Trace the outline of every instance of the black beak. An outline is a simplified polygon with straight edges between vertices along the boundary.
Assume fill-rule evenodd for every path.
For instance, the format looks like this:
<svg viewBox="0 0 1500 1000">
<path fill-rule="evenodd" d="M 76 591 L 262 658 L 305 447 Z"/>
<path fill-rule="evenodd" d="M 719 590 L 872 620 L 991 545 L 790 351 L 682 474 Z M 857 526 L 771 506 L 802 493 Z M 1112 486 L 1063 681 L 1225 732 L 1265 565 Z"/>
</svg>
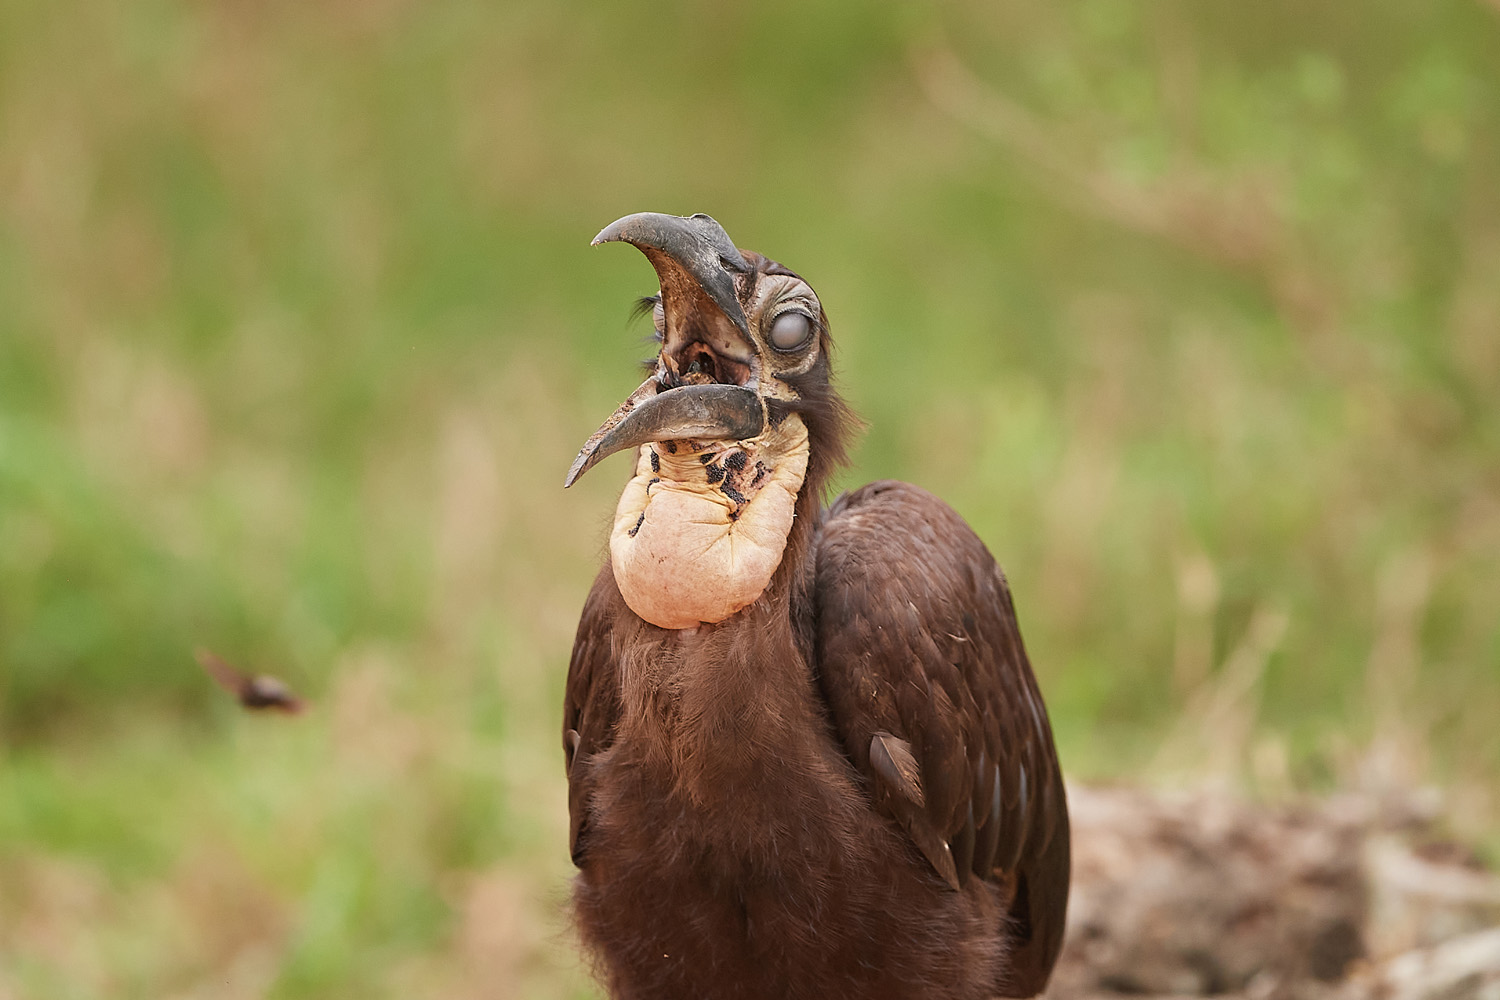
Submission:
<svg viewBox="0 0 1500 1000">
<path fill-rule="evenodd" d="M 564 482 L 565 489 L 601 459 L 616 452 L 656 441 L 689 439 L 744 440 L 759 436 L 764 430 L 767 420 L 765 403 L 754 390 L 738 386 L 715 384 L 691 385 L 660 392 L 654 376 L 641 385 L 609 419 L 588 439 L 570 468 Z"/>
<path fill-rule="evenodd" d="M 592 245 L 617 241 L 628 242 L 644 252 L 659 278 L 668 329 L 680 329 L 691 315 L 703 316 L 709 303 L 738 329 L 746 344 L 752 343 L 746 318 L 737 297 L 733 275 L 753 270 L 718 223 L 706 214 L 683 217 L 641 212 L 618 220 L 596 235 Z M 656 441 L 696 439 L 743 440 L 759 436 L 767 424 L 765 404 L 755 389 L 727 384 L 698 384 L 663 390 L 655 375 L 640 386 L 585 443 L 564 480 L 565 489 L 601 459 L 612 453 Z"/>
<path fill-rule="evenodd" d="M 749 339 L 748 323 L 737 298 L 731 272 L 747 273 L 752 270 L 725 231 L 713 218 L 705 214 L 682 217 L 653 213 L 638 213 L 621 218 L 604 229 L 592 240 L 592 245 L 618 241 L 630 243 L 642 251 L 656 270 L 670 324 L 675 308 L 690 308 L 692 302 L 705 295 Z"/>
</svg>

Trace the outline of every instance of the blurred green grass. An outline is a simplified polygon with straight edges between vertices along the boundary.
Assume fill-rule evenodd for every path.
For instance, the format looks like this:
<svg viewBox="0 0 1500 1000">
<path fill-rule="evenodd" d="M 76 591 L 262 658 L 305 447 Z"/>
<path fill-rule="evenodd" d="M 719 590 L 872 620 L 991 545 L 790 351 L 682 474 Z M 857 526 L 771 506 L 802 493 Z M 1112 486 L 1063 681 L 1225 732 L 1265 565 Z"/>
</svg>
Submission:
<svg viewBox="0 0 1500 1000">
<path fill-rule="evenodd" d="M 592 996 L 559 914 L 567 871 L 556 710 L 575 616 L 599 558 L 619 470 L 611 464 L 564 495 L 557 485 L 579 442 L 629 387 L 642 333 L 625 320 L 651 273 L 634 254 L 586 247 L 596 229 L 628 211 L 712 212 L 736 239 L 804 272 L 830 310 L 845 393 L 870 423 L 845 484 L 894 475 L 936 490 L 970 519 L 1007 568 L 1070 774 L 1186 781 L 1226 775 L 1267 796 L 1355 783 L 1439 782 L 1461 835 L 1493 838 L 1500 806 L 1500 185 L 1500 8 L 1490 1 L 1339 6 L 1087 3 L 860 7 L 837 2 L 631 6 L 370 2 L 49 4 L 0 4 L 0 997 Z M 285 677 L 316 704 L 298 721 L 241 717 L 191 663 L 195 645 Z"/>
</svg>

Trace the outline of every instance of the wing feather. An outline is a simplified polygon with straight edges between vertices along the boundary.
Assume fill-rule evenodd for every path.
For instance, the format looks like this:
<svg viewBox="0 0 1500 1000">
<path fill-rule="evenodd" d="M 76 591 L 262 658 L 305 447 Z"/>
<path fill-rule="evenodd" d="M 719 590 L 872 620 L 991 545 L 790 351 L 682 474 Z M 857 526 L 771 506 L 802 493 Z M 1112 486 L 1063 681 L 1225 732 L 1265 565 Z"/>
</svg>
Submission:
<svg viewBox="0 0 1500 1000">
<path fill-rule="evenodd" d="M 620 709 L 615 663 L 611 648 L 611 623 L 621 602 L 607 561 L 586 600 L 575 638 L 565 690 L 563 726 L 563 741 L 569 785 L 570 851 L 574 864 L 581 864 L 586 843 L 588 811 L 593 790 L 589 760 L 609 746 Z"/>
<path fill-rule="evenodd" d="M 1061 943 L 1069 880 L 1069 845 L 1066 800 L 1046 713 L 1025 653 L 1007 584 L 989 551 L 956 513 L 936 497 L 908 484 L 886 481 L 871 484 L 836 501 L 819 527 L 813 589 L 813 647 L 819 681 L 844 750 L 865 777 L 874 803 L 904 827 L 935 870 L 956 889 L 972 876 L 991 881 L 1009 895 L 1014 952 L 1007 996 L 1032 996 L 1044 988 Z M 901 786 L 913 770 L 921 776 L 917 793 Z"/>
</svg>

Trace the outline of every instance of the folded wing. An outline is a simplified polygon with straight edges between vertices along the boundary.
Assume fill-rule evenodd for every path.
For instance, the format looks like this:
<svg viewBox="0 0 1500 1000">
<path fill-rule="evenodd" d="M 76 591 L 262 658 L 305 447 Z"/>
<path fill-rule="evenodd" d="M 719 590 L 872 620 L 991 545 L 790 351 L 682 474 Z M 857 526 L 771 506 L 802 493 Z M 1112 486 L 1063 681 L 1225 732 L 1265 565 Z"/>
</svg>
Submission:
<svg viewBox="0 0 1500 1000">
<path fill-rule="evenodd" d="M 1007 901 L 1013 950 L 1005 996 L 1031 997 L 1044 988 L 1061 943 L 1069 880 L 1069 836 L 1065 795 L 1047 716 L 1026 656 L 1005 578 L 982 542 L 952 509 L 932 495 L 908 484 L 888 481 L 871 484 L 837 500 L 819 527 L 812 601 L 812 644 L 819 682 L 844 749 L 864 777 L 874 804 L 901 824 L 940 877 L 958 891 L 974 878 L 993 882 Z"/>
</svg>

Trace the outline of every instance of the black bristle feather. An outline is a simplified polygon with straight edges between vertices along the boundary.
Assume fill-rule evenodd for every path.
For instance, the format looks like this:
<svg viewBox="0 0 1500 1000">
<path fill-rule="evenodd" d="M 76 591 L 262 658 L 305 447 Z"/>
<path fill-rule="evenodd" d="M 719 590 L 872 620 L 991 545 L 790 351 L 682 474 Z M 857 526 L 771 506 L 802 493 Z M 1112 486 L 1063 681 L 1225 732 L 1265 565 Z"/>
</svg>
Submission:
<svg viewBox="0 0 1500 1000">
<path fill-rule="evenodd" d="M 643 316 L 651 314 L 654 310 L 660 299 L 659 295 L 641 296 L 634 304 L 632 308 L 630 318 L 632 322 Z"/>
</svg>

